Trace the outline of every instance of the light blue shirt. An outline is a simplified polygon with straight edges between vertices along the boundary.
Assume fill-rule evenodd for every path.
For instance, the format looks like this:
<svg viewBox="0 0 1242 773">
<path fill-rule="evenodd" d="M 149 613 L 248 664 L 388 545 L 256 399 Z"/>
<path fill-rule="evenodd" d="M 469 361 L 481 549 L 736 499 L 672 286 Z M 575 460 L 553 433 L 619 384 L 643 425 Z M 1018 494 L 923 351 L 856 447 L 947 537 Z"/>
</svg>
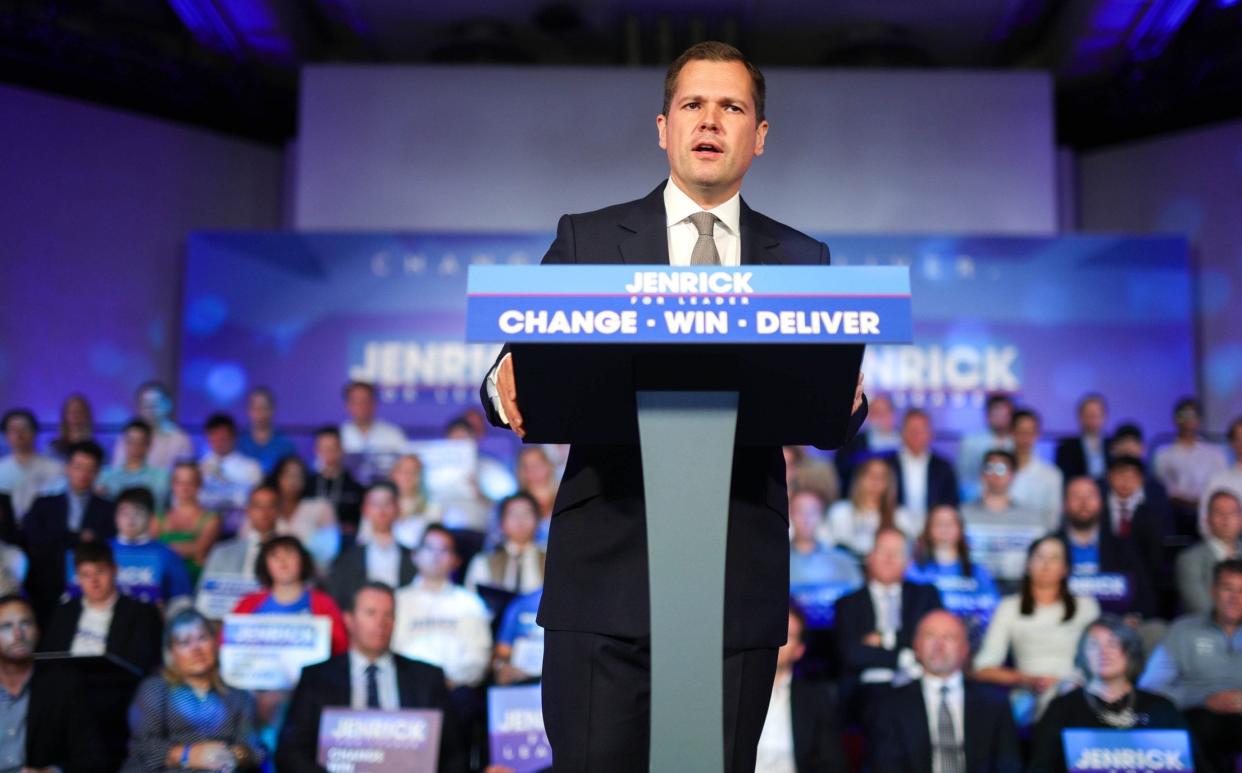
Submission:
<svg viewBox="0 0 1242 773">
<path fill-rule="evenodd" d="M 19 773 L 25 764 L 26 756 L 27 717 L 29 707 L 30 683 L 29 677 L 25 684 L 16 696 L 9 693 L 6 689 L 0 688 L 0 773 Z"/>
</svg>

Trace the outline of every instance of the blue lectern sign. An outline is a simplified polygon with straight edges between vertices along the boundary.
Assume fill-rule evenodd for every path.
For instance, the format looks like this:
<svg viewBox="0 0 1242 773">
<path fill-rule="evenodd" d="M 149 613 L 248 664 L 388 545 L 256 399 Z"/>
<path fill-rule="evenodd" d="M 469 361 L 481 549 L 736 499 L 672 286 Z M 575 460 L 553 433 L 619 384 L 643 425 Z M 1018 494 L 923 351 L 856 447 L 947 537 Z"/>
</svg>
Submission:
<svg viewBox="0 0 1242 773">
<path fill-rule="evenodd" d="M 1188 733 L 1182 730 L 1116 730 L 1068 729 L 1063 731 L 1063 741 L 1067 770 L 1071 773 L 1129 773 L 1133 771 L 1194 771 Z"/>
<path fill-rule="evenodd" d="M 909 269 L 901 267 L 757 266 L 698 268 L 558 265 L 554 266 L 470 266 L 468 280 L 467 339 L 472 342 L 581 343 L 903 343 L 912 340 Z"/>
</svg>

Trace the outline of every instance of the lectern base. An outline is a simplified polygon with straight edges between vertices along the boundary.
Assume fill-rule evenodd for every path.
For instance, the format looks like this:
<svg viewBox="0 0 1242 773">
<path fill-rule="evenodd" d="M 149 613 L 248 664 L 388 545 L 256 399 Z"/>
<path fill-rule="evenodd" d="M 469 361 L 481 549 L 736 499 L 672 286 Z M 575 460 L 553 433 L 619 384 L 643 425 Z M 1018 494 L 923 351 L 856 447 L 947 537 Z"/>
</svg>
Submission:
<svg viewBox="0 0 1242 773">
<path fill-rule="evenodd" d="M 636 395 L 647 524 L 651 625 L 651 734 L 650 769 L 655 773 L 719 773 L 723 770 L 722 659 L 725 565 L 728 508 L 738 403 L 737 392 L 679 391 L 638 391 Z"/>
</svg>

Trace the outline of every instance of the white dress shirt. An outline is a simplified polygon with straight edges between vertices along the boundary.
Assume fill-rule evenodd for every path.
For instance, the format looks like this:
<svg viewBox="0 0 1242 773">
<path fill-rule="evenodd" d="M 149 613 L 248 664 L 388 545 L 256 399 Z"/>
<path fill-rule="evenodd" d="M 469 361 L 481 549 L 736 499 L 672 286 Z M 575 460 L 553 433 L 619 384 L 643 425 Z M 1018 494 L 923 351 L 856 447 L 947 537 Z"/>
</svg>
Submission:
<svg viewBox="0 0 1242 773">
<path fill-rule="evenodd" d="M 952 719 L 956 745 L 964 750 L 964 690 L 962 674 L 958 671 L 945 679 L 924 673 L 922 680 L 923 697 L 926 709 L 927 719 L 933 749 L 932 760 L 932 773 L 942 773 L 939 756 L 935 754 L 935 746 L 938 734 L 938 725 L 939 711 L 942 700 L 941 689 L 943 685 L 949 687 L 946 697 Z"/>
<path fill-rule="evenodd" d="M 1033 456 L 1026 464 L 1016 470 L 1010 488 L 1010 495 L 1014 503 L 1028 510 L 1032 510 L 1042 515 L 1049 530 L 1056 530 L 1060 525 L 1063 497 L 1063 475 L 1060 469 L 1037 457 Z"/>
<path fill-rule="evenodd" d="M 368 581 L 380 581 L 395 589 L 399 587 L 400 551 L 399 545 L 395 541 L 391 541 L 385 546 L 378 545 L 374 540 L 365 545 L 365 554 L 366 574 Z"/>
<path fill-rule="evenodd" d="M 54 458 L 36 454 L 26 464 L 19 463 L 15 455 L 10 454 L 0 458 L 0 491 L 9 491 L 15 516 L 19 523 L 39 495 L 63 482 L 63 464 Z"/>
<path fill-rule="evenodd" d="M 782 673 L 778 672 L 771 695 L 769 707 L 758 744 L 755 773 L 796 773 L 792 724 L 791 691 L 790 687 L 792 674 L 788 672 Z"/>
<path fill-rule="evenodd" d="M 380 708 L 387 711 L 393 711 L 400 708 L 400 700 L 394 659 L 390 653 L 386 653 L 373 662 L 377 669 L 376 676 Z M 351 708 L 357 710 L 367 708 L 367 678 L 366 669 L 372 662 L 356 650 L 351 648 L 349 654 L 351 693 Z"/>
<path fill-rule="evenodd" d="M 403 452 L 407 441 L 404 433 L 397 425 L 377 419 L 364 431 L 351 421 L 343 423 L 340 428 L 342 450 L 346 453 L 353 454 L 357 453 L 398 454 Z"/>
<path fill-rule="evenodd" d="M 905 507 L 919 523 L 925 521 L 928 507 L 928 471 L 931 452 L 926 451 L 920 455 L 915 455 L 904 447 L 898 452 L 898 456 Z"/>
<path fill-rule="evenodd" d="M 118 595 L 114 594 L 111 601 L 102 607 L 96 608 L 83 601 L 82 612 L 79 618 L 75 635 L 70 647 L 71 654 L 80 656 L 105 654 L 107 640 Z"/>
<path fill-rule="evenodd" d="M 1164 446 L 1157 451 L 1154 458 L 1155 474 L 1166 487 L 1171 498 L 1197 502 L 1204 491 L 1210 478 L 1215 474 L 1227 468 L 1227 461 L 1223 449 L 1218 446 L 1197 439 L 1191 446 L 1177 442 Z"/>
</svg>

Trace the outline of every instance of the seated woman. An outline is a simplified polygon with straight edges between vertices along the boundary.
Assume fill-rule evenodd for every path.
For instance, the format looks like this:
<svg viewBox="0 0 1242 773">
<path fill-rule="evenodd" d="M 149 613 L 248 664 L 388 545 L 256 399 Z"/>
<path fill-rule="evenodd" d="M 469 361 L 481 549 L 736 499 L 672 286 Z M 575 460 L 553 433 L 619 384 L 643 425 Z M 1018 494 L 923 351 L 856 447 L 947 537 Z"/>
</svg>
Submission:
<svg viewBox="0 0 1242 773">
<path fill-rule="evenodd" d="M 985 566 L 972 561 L 963 523 L 959 512 L 953 505 L 941 505 L 932 509 L 928 516 L 923 530 L 915 542 L 912 561 L 907 571 L 907 579 L 919 583 L 935 585 L 940 591 L 945 608 L 961 617 L 966 623 L 973 648 L 977 647 L 1000 596 L 992 577 Z"/>
<path fill-rule="evenodd" d="M 148 677 L 139 687 L 130 710 L 131 736 L 130 756 L 123 769 L 127 773 L 146 771 L 259 769 L 264 760 L 264 751 L 256 733 L 255 702 L 248 692 L 228 687 L 220 677 L 216 637 L 209 622 L 198 611 L 187 609 L 175 615 L 166 626 L 164 637 L 165 667 L 160 675 Z"/>
<path fill-rule="evenodd" d="M 388 475 L 398 492 L 398 517 L 392 528 L 394 538 L 401 546 L 412 550 L 417 548 L 427 524 L 441 523 L 443 515 L 442 508 L 429 499 L 425 484 L 423 464 L 419 456 L 411 453 L 398 457 Z M 360 524 L 357 542 L 363 545 L 370 540 L 370 523 L 364 519 Z"/>
<path fill-rule="evenodd" d="M 287 534 L 269 539 L 260 549 L 255 568 L 256 576 L 264 590 L 247 595 L 240 600 L 234 610 L 235 614 L 306 614 L 326 616 L 331 620 L 331 653 L 336 656 L 348 651 L 348 637 L 341 612 L 331 596 L 311 586 L 314 569 L 313 559 L 299 540 Z"/>
<path fill-rule="evenodd" d="M 295 536 L 313 555 L 317 568 L 327 568 L 339 553 L 341 541 L 335 510 L 328 498 L 308 496 L 309 473 L 305 463 L 297 455 L 290 455 L 279 460 L 265 481 L 278 492 L 278 515 L 274 530 L 279 534 Z"/>
<path fill-rule="evenodd" d="M 202 474 L 197 464 L 190 461 L 182 461 L 174 465 L 171 477 L 171 505 L 165 513 L 157 515 L 151 522 L 151 536 L 167 545 L 185 561 L 192 585 L 196 584 L 207 555 L 219 535 L 221 527 L 220 520 L 216 513 L 209 511 L 200 504 L 199 497 L 203 484 Z"/>
<path fill-rule="evenodd" d="M 1135 630 L 1118 617 L 1106 615 L 1090 625 L 1080 638 L 1076 660 L 1086 685 L 1052 701 L 1035 729 L 1032 761 L 1028 770 L 1034 773 L 1064 773 L 1067 769 L 1062 741 L 1062 731 L 1068 728 L 1111 729 L 1187 729 L 1187 723 L 1171 701 L 1159 695 L 1138 689 L 1134 686 L 1144 667 L 1143 643 Z"/>
<path fill-rule="evenodd" d="M 995 610 L 974 663 L 978 680 L 1018 689 L 1011 697 L 1019 725 L 1030 725 L 1055 696 L 1058 684 L 1073 677 L 1075 653 L 1081 633 L 1101 614 L 1097 603 L 1093 598 L 1073 596 L 1069 590 L 1068 548 L 1061 538 L 1051 534 L 1037 540 L 1030 545 L 1020 593 L 1003 598 Z M 1011 654 L 1013 667 L 1003 665 Z"/>
<path fill-rule="evenodd" d="M 821 539 L 850 551 L 860 558 L 871 551 L 877 531 L 884 527 L 896 527 L 912 539 L 917 533 L 916 524 L 906 509 L 897 505 L 897 487 L 895 475 L 884 459 L 876 457 L 863 462 L 854 475 L 848 499 L 836 502 L 829 508 L 827 521 Z"/>
</svg>

